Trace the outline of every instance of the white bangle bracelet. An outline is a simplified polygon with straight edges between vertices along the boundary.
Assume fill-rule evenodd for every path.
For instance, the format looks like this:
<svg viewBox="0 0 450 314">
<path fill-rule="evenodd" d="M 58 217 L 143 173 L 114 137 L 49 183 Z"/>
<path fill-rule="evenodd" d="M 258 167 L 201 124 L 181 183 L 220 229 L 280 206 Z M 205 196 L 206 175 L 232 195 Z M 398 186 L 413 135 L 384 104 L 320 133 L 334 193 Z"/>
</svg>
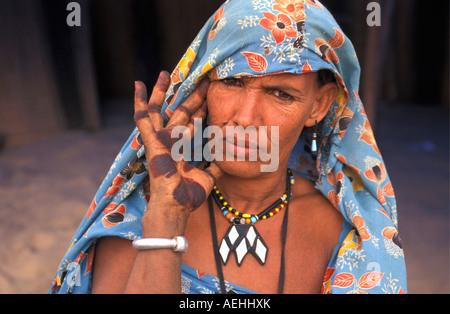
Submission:
<svg viewBox="0 0 450 314">
<path fill-rule="evenodd" d="M 186 238 L 181 236 L 176 236 L 172 239 L 162 238 L 141 238 L 135 239 L 132 243 L 133 248 L 137 250 L 142 250 L 163 249 L 172 249 L 176 252 L 186 253 L 188 247 L 188 243 Z"/>
</svg>

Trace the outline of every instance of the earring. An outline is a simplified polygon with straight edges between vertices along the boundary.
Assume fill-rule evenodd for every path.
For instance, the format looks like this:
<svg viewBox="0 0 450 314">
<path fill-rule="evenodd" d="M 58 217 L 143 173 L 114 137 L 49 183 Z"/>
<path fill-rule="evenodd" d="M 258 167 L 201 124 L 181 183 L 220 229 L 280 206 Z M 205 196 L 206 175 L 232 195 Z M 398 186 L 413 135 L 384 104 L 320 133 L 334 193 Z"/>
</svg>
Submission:
<svg viewBox="0 0 450 314">
<path fill-rule="evenodd" d="M 318 131 L 317 122 L 316 120 L 315 125 L 313 131 L 312 141 L 311 146 L 311 152 L 314 157 L 317 156 L 318 149 L 317 146 L 317 135 Z"/>
</svg>

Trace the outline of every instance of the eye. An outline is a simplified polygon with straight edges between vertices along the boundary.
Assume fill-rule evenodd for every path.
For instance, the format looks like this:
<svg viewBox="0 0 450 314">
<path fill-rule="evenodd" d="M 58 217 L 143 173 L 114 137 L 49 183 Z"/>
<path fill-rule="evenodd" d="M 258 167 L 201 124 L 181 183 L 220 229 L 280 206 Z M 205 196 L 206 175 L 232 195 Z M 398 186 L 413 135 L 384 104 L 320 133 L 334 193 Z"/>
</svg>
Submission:
<svg viewBox="0 0 450 314">
<path fill-rule="evenodd" d="M 221 83 L 227 86 L 240 86 L 241 84 L 241 80 L 236 78 L 225 78 L 220 81 Z"/>
<path fill-rule="evenodd" d="M 272 93 L 274 96 L 283 101 L 293 101 L 294 99 L 294 97 L 287 93 L 277 89 L 275 90 L 273 90 Z"/>
</svg>

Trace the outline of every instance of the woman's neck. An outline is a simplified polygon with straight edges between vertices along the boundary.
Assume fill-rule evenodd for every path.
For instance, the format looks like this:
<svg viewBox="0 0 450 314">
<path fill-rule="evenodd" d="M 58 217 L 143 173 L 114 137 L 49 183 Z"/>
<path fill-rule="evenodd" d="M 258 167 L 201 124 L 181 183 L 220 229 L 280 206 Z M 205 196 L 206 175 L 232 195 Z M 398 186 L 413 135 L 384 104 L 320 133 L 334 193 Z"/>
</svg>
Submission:
<svg viewBox="0 0 450 314">
<path fill-rule="evenodd" d="M 277 171 L 269 173 L 264 173 L 259 176 L 252 178 L 245 178 L 224 174 L 217 182 L 217 187 L 225 199 L 229 204 L 231 206 L 241 213 L 253 214 L 257 214 L 269 206 L 284 194 L 286 190 L 286 183 L 287 169 L 280 167 Z"/>
</svg>

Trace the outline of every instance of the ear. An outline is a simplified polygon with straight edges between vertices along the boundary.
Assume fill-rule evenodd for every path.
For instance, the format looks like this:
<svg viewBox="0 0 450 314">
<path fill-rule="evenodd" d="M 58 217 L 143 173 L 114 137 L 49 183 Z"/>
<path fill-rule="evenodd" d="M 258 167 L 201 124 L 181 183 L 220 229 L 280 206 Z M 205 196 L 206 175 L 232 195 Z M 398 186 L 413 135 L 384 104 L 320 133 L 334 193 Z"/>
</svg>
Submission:
<svg viewBox="0 0 450 314">
<path fill-rule="evenodd" d="M 315 123 L 321 121 L 327 114 L 333 102 L 336 98 L 338 94 L 338 86 L 334 83 L 328 83 L 318 89 L 316 96 L 314 105 L 311 113 L 309 117 L 305 123 L 305 127 L 311 127 L 315 125 Z"/>
</svg>

